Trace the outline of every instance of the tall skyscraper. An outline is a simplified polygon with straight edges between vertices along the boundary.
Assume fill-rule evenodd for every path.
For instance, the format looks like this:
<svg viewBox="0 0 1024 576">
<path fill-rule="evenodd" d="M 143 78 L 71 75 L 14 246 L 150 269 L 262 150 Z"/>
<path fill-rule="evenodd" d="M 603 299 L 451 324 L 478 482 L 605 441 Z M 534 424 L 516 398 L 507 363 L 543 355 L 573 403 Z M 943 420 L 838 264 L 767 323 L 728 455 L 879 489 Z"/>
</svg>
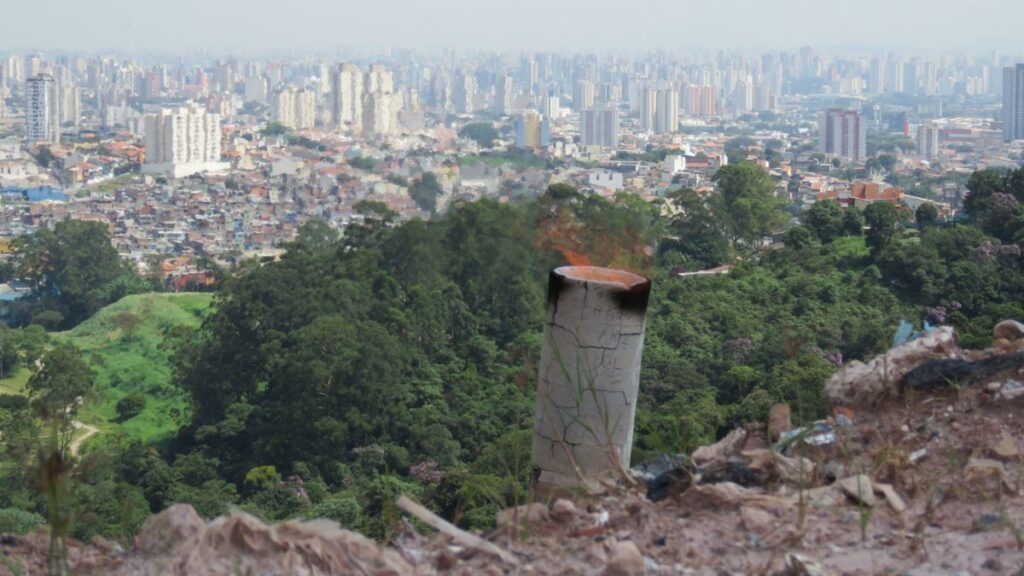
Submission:
<svg viewBox="0 0 1024 576">
<path fill-rule="evenodd" d="M 679 128 L 679 94 L 677 90 L 672 88 L 658 90 L 656 100 L 656 109 L 654 125 L 654 132 L 661 134 L 676 132 Z"/>
<path fill-rule="evenodd" d="M 594 107 L 596 91 L 594 83 L 588 80 L 580 80 L 577 85 L 576 91 L 574 95 L 574 108 L 579 111 L 589 110 Z"/>
<path fill-rule="evenodd" d="M 1008 142 L 1013 140 L 1024 139 L 1024 63 L 1019 63 L 1014 66 L 1004 68 L 1003 73 L 1002 90 L 1003 94 L 1002 107 L 1003 135 L 1004 140 Z"/>
<path fill-rule="evenodd" d="M 642 90 L 641 94 L 639 111 L 640 113 L 640 128 L 645 131 L 654 131 L 654 127 L 657 110 L 657 100 L 658 96 L 657 91 L 652 87 L 647 87 Z"/>
<path fill-rule="evenodd" d="M 580 142 L 582 146 L 599 146 L 605 148 L 616 148 L 618 144 L 618 137 L 619 123 L 618 110 L 612 106 L 599 106 L 593 109 L 583 110 L 580 115 Z"/>
<path fill-rule="evenodd" d="M 394 91 L 393 75 L 383 64 L 372 65 L 366 76 L 363 100 L 363 136 L 376 137 L 389 135 L 394 127 L 392 108 L 392 102 Z"/>
<path fill-rule="evenodd" d="M 858 111 L 834 108 L 819 113 L 819 152 L 850 161 L 858 162 L 866 159 L 866 127 Z"/>
<path fill-rule="evenodd" d="M 59 143 L 60 133 L 59 121 L 60 117 L 58 99 L 54 78 L 47 74 L 40 74 L 27 79 L 25 92 L 26 96 L 26 139 L 29 144 L 44 142 L 49 143 Z"/>
<path fill-rule="evenodd" d="M 362 130 L 363 112 L 363 74 L 359 67 L 353 64 L 339 64 L 332 72 L 332 118 L 335 127 L 342 132 L 359 134 Z"/>
<path fill-rule="evenodd" d="M 930 162 L 938 157 L 940 128 L 934 124 L 923 124 L 917 127 L 917 152 L 919 157 Z"/>
<path fill-rule="evenodd" d="M 493 108 L 496 113 L 506 115 L 511 113 L 512 105 L 513 78 L 509 75 L 505 74 L 498 77 L 496 82 L 495 89 L 494 105 Z"/>
<path fill-rule="evenodd" d="M 181 177 L 205 171 L 217 171 L 227 169 L 229 164 L 221 162 L 221 142 L 220 115 L 208 113 L 200 106 L 192 104 L 179 108 L 165 108 L 145 118 L 145 163 L 142 169 L 143 173 L 155 174 L 160 173 Z"/>
</svg>

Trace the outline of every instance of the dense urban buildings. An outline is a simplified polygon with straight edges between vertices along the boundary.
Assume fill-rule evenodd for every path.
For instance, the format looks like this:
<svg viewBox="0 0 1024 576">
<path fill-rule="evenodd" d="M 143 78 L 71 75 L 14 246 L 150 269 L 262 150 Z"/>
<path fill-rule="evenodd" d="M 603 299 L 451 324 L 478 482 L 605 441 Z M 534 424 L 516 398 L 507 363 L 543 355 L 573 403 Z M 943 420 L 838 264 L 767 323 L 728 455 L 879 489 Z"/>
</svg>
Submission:
<svg viewBox="0 0 1024 576">
<path fill-rule="evenodd" d="M 613 107 L 602 105 L 595 108 L 587 109 L 580 112 L 580 146 L 596 146 L 606 148 L 614 148 L 618 147 L 619 127 L 619 111 Z"/>
</svg>

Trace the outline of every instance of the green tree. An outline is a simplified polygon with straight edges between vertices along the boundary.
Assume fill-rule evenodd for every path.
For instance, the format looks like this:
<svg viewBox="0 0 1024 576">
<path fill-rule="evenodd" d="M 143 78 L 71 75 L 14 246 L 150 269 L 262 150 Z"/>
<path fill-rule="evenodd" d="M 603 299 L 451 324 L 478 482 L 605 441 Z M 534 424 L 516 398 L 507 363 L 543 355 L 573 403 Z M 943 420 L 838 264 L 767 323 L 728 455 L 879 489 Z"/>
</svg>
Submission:
<svg viewBox="0 0 1024 576">
<path fill-rule="evenodd" d="M 323 220 L 317 219 L 311 219 L 301 225 L 298 230 L 296 239 L 296 243 L 300 246 L 314 250 L 322 250 L 330 247 L 337 243 L 340 237 L 340 233 Z"/>
<path fill-rule="evenodd" d="M 784 201 L 774 195 L 774 186 L 768 173 L 756 164 L 744 162 L 722 167 L 713 178 L 724 209 L 723 215 L 726 227 L 734 239 L 740 239 L 752 243 L 778 230 L 786 220 L 786 215 L 781 209 Z"/>
<path fill-rule="evenodd" d="M 118 420 L 122 422 L 126 421 L 140 414 L 145 408 L 146 402 L 145 395 L 134 393 L 121 398 L 116 404 L 115 409 L 118 415 Z"/>
<path fill-rule="evenodd" d="M 495 140 L 499 139 L 499 135 L 493 124 L 488 122 L 469 123 L 461 128 L 458 133 L 459 137 L 467 138 L 474 141 L 481 147 L 491 147 Z"/>
<path fill-rule="evenodd" d="M 821 243 L 828 243 L 842 235 L 844 215 L 842 210 L 836 201 L 832 200 L 818 201 L 801 215 L 801 220 L 814 231 Z"/>
<path fill-rule="evenodd" d="M 84 361 L 79 350 L 71 344 L 61 344 L 46 353 L 41 360 L 41 368 L 31 376 L 27 384 L 30 397 L 39 412 L 45 417 L 55 419 L 58 424 L 58 432 L 57 445 L 61 453 L 67 455 L 75 429 L 75 423 L 83 397 L 91 391 L 95 382 L 96 374 Z"/>
<path fill-rule="evenodd" d="M 844 209 L 843 220 L 843 230 L 842 234 L 845 236 L 851 236 L 858 237 L 863 236 L 864 221 L 864 217 L 861 211 L 853 207 Z"/>
<path fill-rule="evenodd" d="M 436 210 L 437 200 L 444 192 L 436 176 L 433 172 L 425 172 L 421 177 L 415 180 L 409 191 L 410 196 L 422 210 L 432 213 Z"/>
<path fill-rule="evenodd" d="M 924 228 L 934 226 L 937 224 L 938 218 L 938 211 L 934 204 L 927 202 L 920 205 L 915 212 L 915 218 L 918 228 Z"/>
<path fill-rule="evenodd" d="M 1005 182 L 1002 172 L 990 169 L 973 172 L 967 183 L 968 193 L 964 199 L 963 203 L 965 211 L 975 220 L 980 221 L 984 218 L 988 211 L 993 195 L 1004 191 Z"/>
<path fill-rule="evenodd" d="M 887 202 L 879 201 L 870 203 L 864 210 L 865 223 L 869 228 L 866 235 L 867 243 L 873 255 L 878 255 L 894 235 L 898 226 L 899 216 L 896 208 Z"/>
<path fill-rule="evenodd" d="M 34 234 L 18 238 L 15 242 L 15 255 L 21 276 L 31 281 L 36 295 L 45 302 L 52 302 L 54 307 L 63 317 L 62 327 L 72 326 L 91 316 L 99 308 L 124 295 L 124 291 L 111 289 L 124 277 L 138 277 L 128 263 L 122 260 L 110 242 L 106 224 L 76 220 L 66 220 L 56 224 L 53 229 L 42 229 Z"/>
<path fill-rule="evenodd" d="M 721 220 L 696 192 L 690 189 L 684 188 L 671 194 L 668 199 L 680 210 L 668 223 L 668 235 L 659 245 L 659 252 L 662 257 L 674 253 L 679 254 L 699 268 L 708 268 L 717 266 L 730 260 L 730 250 L 729 243 L 722 230 L 723 226 Z"/>
</svg>

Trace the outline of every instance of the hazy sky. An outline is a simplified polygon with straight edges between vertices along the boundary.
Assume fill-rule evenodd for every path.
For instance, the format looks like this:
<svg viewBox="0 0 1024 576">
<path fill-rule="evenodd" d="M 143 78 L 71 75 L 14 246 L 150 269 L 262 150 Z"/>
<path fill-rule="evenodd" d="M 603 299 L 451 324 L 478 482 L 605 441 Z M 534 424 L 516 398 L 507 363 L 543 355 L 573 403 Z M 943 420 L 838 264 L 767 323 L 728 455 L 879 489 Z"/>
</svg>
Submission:
<svg viewBox="0 0 1024 576">
<path fill-rule="evenodd" d="M 718 48 L 770 48 L 868 46 L 932 49 L 1024 51 L 1024 0 L 456 0 L 47 0 L 4 0 L 0 25 L 0 50 L 44 49 L 194 52 L 198 50 L 241 54 L 274 51 L 333 51 L 340 48 L 411 48 L 550 49 L 570 51 Z"/>
</svg>

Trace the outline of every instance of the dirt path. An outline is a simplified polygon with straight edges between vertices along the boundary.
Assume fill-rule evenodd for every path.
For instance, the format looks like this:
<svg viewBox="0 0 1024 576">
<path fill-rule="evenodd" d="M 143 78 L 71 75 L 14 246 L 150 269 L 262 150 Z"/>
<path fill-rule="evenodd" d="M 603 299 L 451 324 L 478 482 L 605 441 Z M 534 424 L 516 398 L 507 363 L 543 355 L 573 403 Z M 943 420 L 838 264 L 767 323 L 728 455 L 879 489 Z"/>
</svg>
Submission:
<svg viewBox="0 0 1024 576">
<path fill-rule="evenodd" d="M 79 450 L 82 445 L 88 438 L 97 433 L 99 429 L 95 427 L 76 420 L 73 424 L 76 433 L 81 430 L 85 430 L 84 434 L 73 439 L 69 446 L 69 450 L 72 456 L 77 456 Z"/>
</svg>

